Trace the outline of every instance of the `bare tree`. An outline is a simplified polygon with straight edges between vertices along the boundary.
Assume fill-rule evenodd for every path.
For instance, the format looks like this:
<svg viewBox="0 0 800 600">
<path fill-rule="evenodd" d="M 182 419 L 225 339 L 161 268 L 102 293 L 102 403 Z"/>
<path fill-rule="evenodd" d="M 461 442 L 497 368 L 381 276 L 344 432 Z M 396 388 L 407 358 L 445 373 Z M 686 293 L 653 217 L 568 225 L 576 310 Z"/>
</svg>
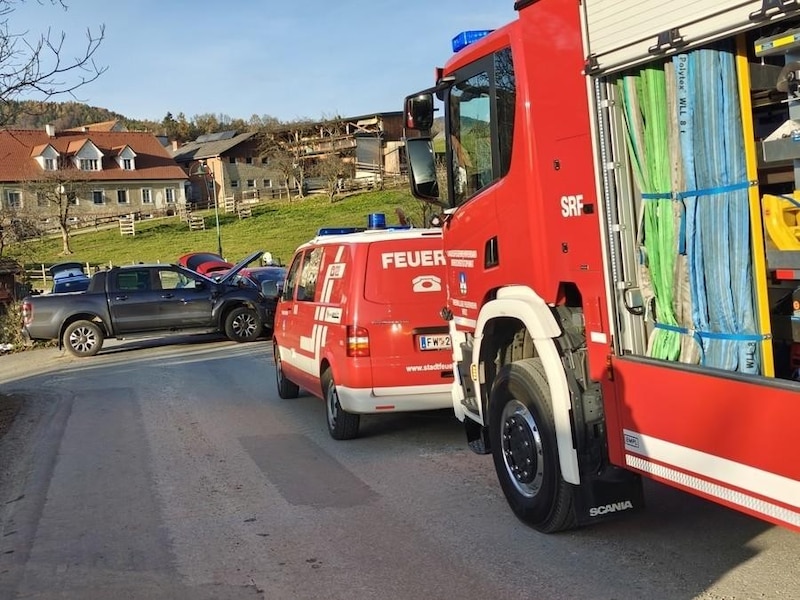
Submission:
<svg viewBox="0 0 800 600">
<path fill-rule="evenodd" d="M 349 178 L 352 164 L 347 162 L 338 154 L 331 154 L 317 160 L 312 169 L 312 173 L 323 180 L 325 185 L 325 189 L 330 202 L 334 202 L 337 195 L 343 190 L 345 178 Z"/>
<path fill-rule="evenodd" d="M 71 217 L 80 199 L 87 201 L 92 185 L 85 172 L 71 166 L 63 167 L 57 170 L 43 172 L 39 178 L 25 182 L 24 187 L 28 195 L 36 205 L 35 209 L 45 214 L 56 214 L 62 239 L 62 254 L 67 255 L 72 254 L 70 243 L 70 237 Z M 28 212 L 34 212 L 34 207 L 30 207 Z"/>
<path fill-rule="evenodd" d="M 0 0 L 0 127 L 12 121 L 22 106 L 14 100 L 22 96 L 39 96 L 41 100 L 47 100 L 59 95 L 66 94 L 77 100 L 75 93 L 79 88 L 97 79 L 108 68 L 95 63 L 95 55 L 104 37 L 104 26 L 100 26 L 98 32 L 86 31 L 87 40 L 84 52 L 74 57 L 66 57 L 64 45 L 67 36 L 64 32 L 56 33 L 50 30 L 36 38 L 29 38 L 27 32 L 16 32 L 10 28 L 10 17 L 24 0 Z M 64 0 L 39 0 L 40 5 L 47 2 L 64 10 L 68 8 Z"/>
<path fill-rule="evenodd" d="M 347 123 L 340 116 L 330 116 L 315 124 L 313 145 L 309 171 L 313 175 L 322 179 L 330 201 L 334 201 L 336 196 L 342 191 L 345 178 L 351 177 L 354 165 L 353 150 L 347 137 Z"/>
<path fill-rule="evenodd" d="M 269 125 L 260 133 L 260 152 L 267 160 L 270 167 L 281 174 L 282 183 L 287 192 L 287 196 L 291 199 L 291 184 L 295 176 L 295 160 L 293 155 L 286 146 L 279 132 L 278 125 Z"/>
<path fill-rule="evenodd" d="M 305 195 L 305 181 L 309 165 L 308 160 L 311 149 L 308 141 L 316 132 L 313 124 L 308 119 L 303 119 L 283 124 L 277 121 L 267 123 L 260 133 L 261 140 L 260 149 L 261 154 L 268 158 L 270 166 L 281 173 L 288 194 L 290 187 L 293 182 L 297 187 L 300 198 Z"/>
<path fill-rule="evenodd" d="M 2 256 L 4 251 L 7 246 L 38 236 L 41 232 L 37 225 L 36 219 L 31 215 L 14 207 L 3 205 L 0 209 L 0 256 Z"/>
</svg>

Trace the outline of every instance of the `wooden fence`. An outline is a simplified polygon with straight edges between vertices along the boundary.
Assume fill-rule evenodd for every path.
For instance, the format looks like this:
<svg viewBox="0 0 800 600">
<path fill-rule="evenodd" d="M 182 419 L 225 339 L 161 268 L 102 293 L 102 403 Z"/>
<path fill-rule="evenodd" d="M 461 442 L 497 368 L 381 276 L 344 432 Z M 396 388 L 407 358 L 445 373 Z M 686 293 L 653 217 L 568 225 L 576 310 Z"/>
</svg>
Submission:
<svg viewBox="0 0 800 600">
<path fill-rule="evenodd" d="M 136 214 L 131 214 L 129 215 L 119 217 L 119 222 L 120 232 L 122 236 L 128 235 L 135 236 L 135 228 Z"/>
</svg>

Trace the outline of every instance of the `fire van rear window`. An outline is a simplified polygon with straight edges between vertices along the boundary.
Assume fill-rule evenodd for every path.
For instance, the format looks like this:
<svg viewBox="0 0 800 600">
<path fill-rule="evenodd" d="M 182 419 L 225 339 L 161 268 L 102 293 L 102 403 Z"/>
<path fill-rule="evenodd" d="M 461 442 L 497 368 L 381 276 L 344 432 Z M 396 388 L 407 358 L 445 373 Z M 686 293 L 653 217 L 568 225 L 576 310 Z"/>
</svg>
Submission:
<svg viewBox="0 0 800 600">
<path fill-rule="evenodd" d="M 423 302 L 427 299 L 424 295 L 433 295 L 444 298 L 445 274 L 445 264 L 444 253 L 439 244 L 440 240 L 423 238 L 398 240 L 372 243 L 369 248 L 365 295 L 366 299 L 377 303 L 406 304 Z"/>
</svg>

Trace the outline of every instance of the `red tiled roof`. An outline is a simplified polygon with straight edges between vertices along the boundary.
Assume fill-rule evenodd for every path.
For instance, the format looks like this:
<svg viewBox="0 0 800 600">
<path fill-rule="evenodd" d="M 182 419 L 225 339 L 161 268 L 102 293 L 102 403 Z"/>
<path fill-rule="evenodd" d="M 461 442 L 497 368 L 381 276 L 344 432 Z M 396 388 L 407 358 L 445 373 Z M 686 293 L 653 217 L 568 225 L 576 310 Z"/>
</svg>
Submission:
<svg viewBox="0 0 800 600">
<path fill-rule="evenodd" d="M 76 127 L 65 130 L 72 132 L 89 131 L 94 132 L 99 131 L 112 132 L 119 122 L 117 119 L 107 121 L 89 124 Z"/>
<path fill-rule="evenodd" d="M 62 152 L 59 148 L 55 148 L 60 154 L 73 155 L 79 152 L 86 143 L 88 138 L 84 138 L 71 141 L 67 144 L 66 152 Z M 107 153 L 103 153 L 104 155 Z"/>
<path fill-rule="evenodd" d="M 186 179 L 186 175 L 153 134 L 141 132 L 77 131 L 62 131 L 50 138 L 44 130 L 10 130 L 0 130 L 0 182 L 16 182 L 39 179 L 43 172 L 34 158 L 38 153 L 32 153 L 33 148 L 51 145 L 63 156 L 72 153 L 89 140 L 104 154 L 101 171 L 85 171 L 87 179 L 101 181 L 130 180 L 165 180 Z M 136 153 L 135 170 L 122 170 L 116 161 L 114 148 L 129 146 Z"/>
</svg>

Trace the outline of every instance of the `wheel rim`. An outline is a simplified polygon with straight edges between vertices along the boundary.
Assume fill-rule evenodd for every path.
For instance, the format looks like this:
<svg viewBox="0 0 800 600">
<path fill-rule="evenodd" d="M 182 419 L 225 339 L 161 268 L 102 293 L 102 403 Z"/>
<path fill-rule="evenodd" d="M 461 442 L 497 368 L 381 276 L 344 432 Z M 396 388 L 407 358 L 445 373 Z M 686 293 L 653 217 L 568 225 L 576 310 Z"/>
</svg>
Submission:
<svg viewBox="0 0 800 600">
<path fill-rule="evenodd" d="M 332 381 L 328 387 L 326 393 L 326 404 L 328 421 L 329 425 L 332 429 L 335 428 L 336 422 L 336 417 L 339 407 L 338 394 L 335 385 Z"/>
<path fill-rule="evenodd" d="M 544 478 L 543 447 L 539 428 L 532 414 L 525 405 L 513 398 L 504 408 L 501 418 L 501 443 L 504 463 L 511 481 L 522 495 L 531 498 L 539 494 Z"/>
<path fill-rule="evenodd" d="M 277 381 L 280 386 L 283 380 L 282 367 L 279 348 L 275 344 L 273 347 L 275 368 Z"/>
<path fill-rule="evenodd" d="M 244 338 L 252 336 L 256 331 L 257 327 L 256 320 L 252 314 L 246 313 L 242 313 L 233 320 L 232 327 L 236 336 L 240 338 Z"/>
<path fill-rule="evenodd" d="M 82 353 L 91 351 L 97 345 L 97 337 L 95 331 L 89 327 L 78 327 L 70 333 L 69 342 L 71 347 L 76 351 Z"/>
</svg>

